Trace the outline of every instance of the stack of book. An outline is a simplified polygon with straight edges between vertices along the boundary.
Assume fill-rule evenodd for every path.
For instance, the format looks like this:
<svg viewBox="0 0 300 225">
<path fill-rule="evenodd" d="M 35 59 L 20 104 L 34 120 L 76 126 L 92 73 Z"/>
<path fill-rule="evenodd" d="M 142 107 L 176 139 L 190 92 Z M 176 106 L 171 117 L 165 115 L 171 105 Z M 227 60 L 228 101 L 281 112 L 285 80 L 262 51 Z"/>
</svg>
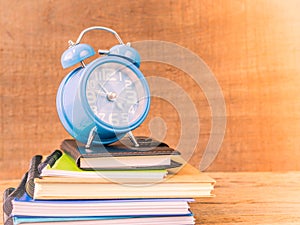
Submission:
<svg viewBox="0 0 300 225">
<path fill-rule="evenodd" d="M 71 139 L 63 141 L 60 150 L 55 151 L 45 159 L 40 155 L 33 157 L 29 170 L 24 176 L 18 188 L 8 188 L 4 194 L 4 224 L 46 225 L 55 223 L 62 224 L 142 224 L 146 225 L 157 224 L 195 224 L 195 220 L 188 204 L 196 198 L 211 196 L 215 181 L 211 178 L 180 159 L 180 153 L 165 144 L 154 141 L 147 141 L 143 138 L 138 138 L 141 147 L 128 147 L 126 140 L 105 147 L 95 145 L 90 149 L 86 149 L 85 146 Z"/>
</svg>

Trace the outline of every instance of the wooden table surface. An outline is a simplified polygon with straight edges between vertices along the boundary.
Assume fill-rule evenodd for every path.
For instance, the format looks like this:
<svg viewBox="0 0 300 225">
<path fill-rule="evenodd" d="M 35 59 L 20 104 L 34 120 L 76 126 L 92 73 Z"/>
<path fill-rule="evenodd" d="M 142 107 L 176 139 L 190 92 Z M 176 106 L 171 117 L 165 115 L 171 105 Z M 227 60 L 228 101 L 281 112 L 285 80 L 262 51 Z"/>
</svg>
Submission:
<svg viewBox="0 0 300 225">
<path fill-rule="evenodd" d="M 300 224 L 300 172 L 275 173 L 265 172 L 226 173 L 209 173 L 217 182 L 214 193 L 216 194 L 216 197 L 209 199 L 200 199 L 191 205 L 192 210 L 197 220 L 196 225 L 223 224 L 229 225 L 234 224 L 270 224 L 275 225 L 282 224 Z M 3 194 L 4 189 L 11 186 L 15 187 L 19 181 L 15 180 L 5 180 L 0 182 L 0 190 Z M 1 219 L 2 222 L 2 214 Z"/>
</svg>

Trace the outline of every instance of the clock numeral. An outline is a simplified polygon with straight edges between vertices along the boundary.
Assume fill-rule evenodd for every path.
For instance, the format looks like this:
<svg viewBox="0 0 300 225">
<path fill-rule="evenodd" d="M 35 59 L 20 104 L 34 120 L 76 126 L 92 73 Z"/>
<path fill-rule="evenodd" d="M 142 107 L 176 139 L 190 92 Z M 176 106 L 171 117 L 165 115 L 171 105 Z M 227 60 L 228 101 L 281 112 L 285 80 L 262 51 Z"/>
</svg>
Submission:
<svg viewBox="0 0 300 225">
<path fill-rule="evenodd" d="M 124 112 L 125 113 L 110 113 L 109 116 L 109 123 L 115 126 L 124 125 L 128 124 L 129 122 L 129 118 L 128 113 Z"/>
<path fill-rule="evenodd" d="M 99 83 L 95 78 L 94 76 L 93 78 L 88 80 L 88 88 L 94 90 L 98 89 L 100 87 L 98 85 Z"/>
<path fill-rule="evenodd" d="M 109 78 L 109 74 L 99 72 L 97 75 L 97 80 L 100 81 L 105 81 Z"/>
<path fill-rule="evenodd" d="M 119 80 L 119 81 L 123 81 L 123 76 L 121 72 L 118 72 Z M 126 82 L 126 81 L 125 80 L 125 82 Z"/>
<path fill-rule="evenodd" d="M 90 106 L 90 107 L 95 115 L 101 120 L 104 120 L 105 118 L 105 113 L 101 112 L 98 112 L 98 110 L 97 106 L 93 105 L 95 106 Z"/>
<path fill-rule="evenodd" d="M 90 90 L 87 90 L 86 92 L 86 96 L 89 103 L 89 104 L 93 104 L 96 103 L 97 99 L 97 96 L 95 92 Z"/>
<path fill-rule="evenodd" d="M 128 111 L 130 114 L 134 114 L 136 111 L 135 105 L 131 105 Z"/>
<path fill-rule="evenodd" d="M 101 120 L 104 120 L 105 116 L 105 113 L 98 112 L 96 113 L 97 117 Z"/>
<path fill-rule="evenodd" d="M 121 113 L 122 122 L 123 124 L 126 123 L 124 124 L 129 123 L 129 118 L 128 113 L 123 112 L 125 113 Z"/>
<path fill-rule="evenodd" d="M 114 73 L 110 74 L 108 78 L 107 79 L 107 80 L 112 81 L 120 81 L 120 83 L 123 79 L 123 76 L 121 72 L 118 72 L 117 75 L 114 71 Z"/>
<path fill-rule="evenodd" d="M 92 105 L 94 106 L 90 106 L 91 110 L 96 114 L 98 110 L 97 107 L 98 106 Z"/>
<path fill-rule="evenodd" d="M 102 68 L 101 70 L 94 71 L 94 74 L 95 80 L 102 82 L 100 81 L 123 81 L 123 73 L 119 71 L 117 72 L 113 69 L 106 68 Z M 131 83 L 127 85 L 129 85 L 133 82 L 129 81 Z"/>
<path fill-rule="evenodd" d="M 128 88 L 132 88 L 132 87 L 131 84 L 132 86 L 132 81 L 130 80 L 125 80 L 125 87 Z"/>
<path fill-rule="evenodd" d="M 115 113 L 110 113 L 109 116 L 108 120 L 109 118 L 109 123 L 115 126 L 118 126 L 120 122 L 117 114 Z"/>
<path fill-rule="evenodd" d="M 136 93 L 134 90 L 127 90 L 126 93 L 126 97 L 127 101 L 129 104 L 133 104 L 137 102 L 137 98 Z"/>
<path fill-rule="evenodd" d="M 95 80 L 100 81 L 105 81 L 109 79 L 111 74 L 113 73 L 113 70 L 104 69 L 103 67 L 103 69 L 95 71 L 94 70 L 94 74 Z"/>
</svg>

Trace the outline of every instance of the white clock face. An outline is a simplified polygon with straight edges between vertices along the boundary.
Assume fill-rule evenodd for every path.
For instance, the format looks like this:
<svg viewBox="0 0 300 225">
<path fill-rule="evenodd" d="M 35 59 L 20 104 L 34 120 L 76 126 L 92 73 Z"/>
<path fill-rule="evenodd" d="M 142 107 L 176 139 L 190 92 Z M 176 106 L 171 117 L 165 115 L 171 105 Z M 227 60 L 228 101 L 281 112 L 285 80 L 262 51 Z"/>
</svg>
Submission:
<svg viewBox="0 0 300 225">
<path fill-rule="evenodd" d="M 94 114 L 102 121 L 114 127 L 128 127 L 142 117 L 146 110 L 149 97 L 144 85 L 133 70 L 126 66 L 118 63 L 111 62 L 102 64 L 95 68 L 90 75 L 87 81 L 86 92 L 86 97 L 89 105 Z"/>
</svg>

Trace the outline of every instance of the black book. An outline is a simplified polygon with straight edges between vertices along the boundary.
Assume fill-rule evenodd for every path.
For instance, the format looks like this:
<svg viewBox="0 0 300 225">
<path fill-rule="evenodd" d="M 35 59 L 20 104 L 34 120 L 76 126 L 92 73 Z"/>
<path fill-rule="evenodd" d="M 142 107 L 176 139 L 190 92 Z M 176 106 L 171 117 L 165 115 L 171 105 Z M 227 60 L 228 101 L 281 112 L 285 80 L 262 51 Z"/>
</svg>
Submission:
<svg viewBox="0 0 300 225">
<path fill-rule="evenodd" d="M 67 139 L 62 142 L 61 147 L 62 150 L 76 161 L 78 167 L 82 169 L 102 170 L 109 169 L 109 170 L 116 169 L 166 169 L 180 166 L 181 164 L 172 160 L 172 156 L 181 154 L 166 144 L 146 137 L 135 137 L 140 147 L 135 147 L 127 137 L 110 145 L 106 145 L 94 144 L 88 148 L 83 144 L 73 139 Z"/>
</svg>

